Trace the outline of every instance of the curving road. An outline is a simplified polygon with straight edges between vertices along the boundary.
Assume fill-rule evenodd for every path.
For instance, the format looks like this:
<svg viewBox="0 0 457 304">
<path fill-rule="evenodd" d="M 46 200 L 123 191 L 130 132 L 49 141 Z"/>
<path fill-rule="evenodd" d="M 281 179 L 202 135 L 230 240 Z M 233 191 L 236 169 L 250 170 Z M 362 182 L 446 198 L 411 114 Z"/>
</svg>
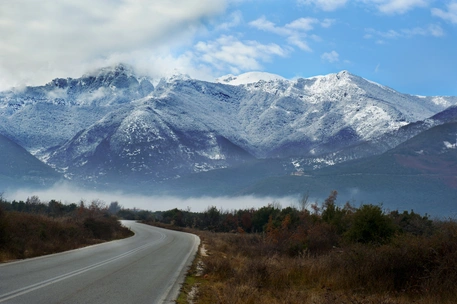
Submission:
<svg viewBox="0 0 457 304">
<path fill-rule="evenodd" d="M 57 254 L 14 262 L 4 264 L 0 264 L 0 303 L 147 303 L 166 303 L 173 302 L 176 298 L 187 268 L 196 252 L 200 241 L 196 235 L 162 229 L 129 221 L 122 221 L 129 228 L 136 233 L 133 237 Z"/>
</svg>

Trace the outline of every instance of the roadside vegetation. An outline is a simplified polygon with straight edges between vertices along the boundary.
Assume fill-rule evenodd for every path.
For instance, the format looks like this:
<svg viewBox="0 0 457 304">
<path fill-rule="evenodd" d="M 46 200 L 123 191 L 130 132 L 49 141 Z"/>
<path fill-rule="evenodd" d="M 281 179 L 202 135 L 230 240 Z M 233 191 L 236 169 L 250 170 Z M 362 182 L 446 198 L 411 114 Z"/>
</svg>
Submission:
<svg viewBox="0 0 457 304">
<path fill-rule="evenodd" d="M 133 234 L 130 230 L 122 226 L 115 215 L 110 214 L 110 209 L 99 201 L 92 201 L 89 205 L 82 201 L 78 203 L 64 204 L 58 201 L 41 202 L 38 197 L 32 196 L 25 201 L 8 201 L 0 197 L 0 262 L 27 258 L 69 250 L 116 239 L 124 238 Z"/>
<path fill-rule="evenodd" d="M 411 211 L 387 211 L 376 205 L 363 205 L 355 207 L 347 203 L 343 206 L 336 204 L 337 192 L 333 191 L 322 204 L 308 204 L 306 196 L 301 202 L 300 206 L 283 208 L 277 203 L 255 209 L 225 211 L 212 207 L 200 213 L 174 209 L 170 211 L 141 214 L 142 220 L 150 224 L 176 229 L 184 229 L 199 235 L 208 254 L 200 254 L 189 272 L 179 303 L 386 303 L 455 303 L 457 295 L 457 223 L 453 220 L 432 220 L 426 215 L 421 215 Z M 141 216 L 137 213 L 129 211 L 131 216 Z"/>
</svg>

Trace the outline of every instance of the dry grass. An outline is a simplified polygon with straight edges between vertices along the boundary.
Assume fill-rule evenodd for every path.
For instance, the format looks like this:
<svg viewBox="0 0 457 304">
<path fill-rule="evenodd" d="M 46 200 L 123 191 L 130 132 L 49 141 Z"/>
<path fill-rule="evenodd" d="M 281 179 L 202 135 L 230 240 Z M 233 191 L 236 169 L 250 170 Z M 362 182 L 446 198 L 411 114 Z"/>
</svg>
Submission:
<svg viewBox="0 0 457 304">
<path fill-rule="evenodd" d="M 179 211 L 165 212 L 156 218 L 156 225 L 160 221 L 187 226 L 180 218 L 187 218 L 190 225 L 203 230 L 195 230 L 206 246 L 209 255 L 199 257 L 204 267 L 203 275 L 198 277 L 192 268 L 184 292 L 189 292 L 198 286 L 198 295 L 191 298 L 194 303 L 356 303 L 419 303 L 423 304 L 440 303 L 455 303 L 457 297 L 457 223 L 453 221 L 434 221 L 413 212 L 383 211 L 380 205 L 363 205 L 357 208 L 347 204 L 342 207 L 335 205 L 336 191 L 332 191 L 322 206 L 311 206 L 313 211 L 286 208 L 282 209 L 271 205 L 255 210 L 221 212 L 213 207 L 200 214 L 192 214 Z"/>
<path fill-rule="evenodd" d="M 382 303 L 387 304 L 420 303 L 424 304 L 439 303 L 454 303 L 457 295 L 457 227 L 455 223 L 444 223 L 438 233 L 429 237 L 400 237 L 393 240 L 391 244 L 376 246 L 353 244 L 318 256 L 304 253 L 300 256 L 292 257 L 286 254 L 278 254 L 267 239 L 261 235 L 217 233 L 193 231 L 200 236 L 210 255 L 198 257 L 204 262 L 204 272 L 202 277 L 195 277 L 195 271 L 190 270 L 191 284 L 187 286 L 187 290 L 191 290 L 193 284 L 198 286 L 198 298 L 195 303 L 311 303 L 315 304 L 346 303 Z"/>
</svg>

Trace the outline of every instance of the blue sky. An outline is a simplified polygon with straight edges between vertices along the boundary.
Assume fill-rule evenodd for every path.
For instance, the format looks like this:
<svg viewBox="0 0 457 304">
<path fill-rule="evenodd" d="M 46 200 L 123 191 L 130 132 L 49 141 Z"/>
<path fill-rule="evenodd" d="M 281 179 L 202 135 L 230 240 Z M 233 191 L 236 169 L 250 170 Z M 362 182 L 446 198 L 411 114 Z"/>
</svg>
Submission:
<svg viewBox="0 0 457 304">
<path fill-rule="evenodd" d="M 56 77 L 76 77 L 92 69 L 121 62 L 133 65 L 141 72 L 156 77 L 176 73 L 186 73 L 193 77 L 208 80 L 227 74 L 238 74 L 250 71 L 263 71 L 278 74 L 286 78 L 305 77 L 328 74 L 344 70 L 390 87 L 404 93 L 423 95 L 457 95 L 457 0 L 219 0 L 156 0 L 152 1 L 128 0 L 105 1 L 73 0 L 13 0 L 0 2 L 0 90 L 13 86 L 43 84 Z"/>
<path fill-rule="evenodd" d="M 230 35 L 243 42 L 254 41 L 264 45 L 274 44 L 281 48 L 283 54 L 272 53 L 266 60 L 258 59 L 262 70 L 282 75 L 287 78 L 304 77 L 347 70 L 353 73 L 388 86 L 405 93 L 428 95 L 457 95 L 457 1 L 420 1 L 408 0 L 386 1 L 266 1 L 243 1 L 230 7 L 225 22 L 230 22 L 236 15 L 238 21 L 225 34 Z M 224 33 L 215 33 L 209 40 L 215 39 Z"/>
</svg>

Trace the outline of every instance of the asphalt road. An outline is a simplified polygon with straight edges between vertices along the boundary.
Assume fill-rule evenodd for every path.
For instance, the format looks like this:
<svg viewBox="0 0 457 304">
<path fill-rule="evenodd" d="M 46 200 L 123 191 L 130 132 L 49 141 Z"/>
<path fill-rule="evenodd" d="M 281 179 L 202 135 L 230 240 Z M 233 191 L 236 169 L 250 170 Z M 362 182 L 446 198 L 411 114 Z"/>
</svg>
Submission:
<svg viewBox="0 0 457 304">
<path fill-rule="evenodd" d="M 134 237 L 52 255 L 3 264 L 0 264 L 0 303 L 107 303 L 171 303 L 176 299 L 180 285 L 197 249 L 200 240 L 197 236 L 180 232 L 166 230 L 129 221 L 124 221 L 125 225 L 131 228 L 135 233 Z"/>
</svg>

